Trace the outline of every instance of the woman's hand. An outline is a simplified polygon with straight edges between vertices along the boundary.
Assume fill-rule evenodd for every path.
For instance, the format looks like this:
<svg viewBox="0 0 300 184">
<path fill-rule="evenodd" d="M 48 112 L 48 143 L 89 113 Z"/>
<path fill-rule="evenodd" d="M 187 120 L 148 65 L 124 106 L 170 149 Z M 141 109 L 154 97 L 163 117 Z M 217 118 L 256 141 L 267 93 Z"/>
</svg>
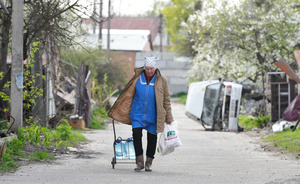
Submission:
<svg viewBox="0 0 300 184">
<path fill-rule="evenodd" d="M 172 122 L 168 122 L 165 124 L 170 125 L 171 125 Z"/>
</svg>

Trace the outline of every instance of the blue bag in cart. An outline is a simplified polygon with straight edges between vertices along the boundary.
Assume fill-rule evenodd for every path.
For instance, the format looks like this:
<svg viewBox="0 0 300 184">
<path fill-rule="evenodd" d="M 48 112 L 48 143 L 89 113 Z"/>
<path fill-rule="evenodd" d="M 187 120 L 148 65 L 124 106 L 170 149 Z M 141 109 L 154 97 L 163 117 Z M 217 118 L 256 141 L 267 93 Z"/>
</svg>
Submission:
<svg viewBox="0 0 300 184">
<path fill-rule="evenodd" d="M 133 143 L 133 138 L 131 137 L 130 139 L 129 137 L 125 143 L 125 148 L 127 156 L 129 159 L 135 159 L 136 155 L 135 157 L 135 151 Z"/>
<path fill-rule="evenodd" d="M 126 157 L 126 152 L 125 145 L 122 141 L 122 138 L 120 137 L 118 137 L 116 141 L 115 147 L 116 157 L 118 159 L 122 159 Z"/>
</svg>

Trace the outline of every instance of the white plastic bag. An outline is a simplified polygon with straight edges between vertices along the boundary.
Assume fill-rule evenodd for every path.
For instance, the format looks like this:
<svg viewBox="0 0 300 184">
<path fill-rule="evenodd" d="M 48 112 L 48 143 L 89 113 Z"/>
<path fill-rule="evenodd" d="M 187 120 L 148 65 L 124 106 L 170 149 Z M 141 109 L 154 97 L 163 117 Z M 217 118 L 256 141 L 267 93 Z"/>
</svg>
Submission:
<svg viewBox="0 0 300 184">
<path fill-rule="evenodd" d="M 166 155 L 173 152 L 175 149 L 174 147 L 167 148 L 166 145 L 164 133 L 162 132 L 160 135 L 158 147 L 157 152 L 158 150 L 158 152 L 161 156 Z"/>
<path fill-rule="evenodd" d="M 174 147 L 173 148 L 181 146 L 182 144 L 179 138 L 179 132 L 177 128 L 177 122 L 175 121 L 170 124 L 171 125 L 165 124 L 164 131 L 164 133 L 166 146 L 168 148 Z"/>
<path fill-rule="evenodd" d="M 175 147 L 178 147 L 182 145 L 178 135 L 179 133 L 177 129 L 177 122 L 175 121 L 170 124 L 172 125 L 165 124 L 164 130 L 165 131 L 161 133 L 159 140 L 158 151 L 161 156 L 166 155 L 173 152 L 175 149 Z"/>
</svg>

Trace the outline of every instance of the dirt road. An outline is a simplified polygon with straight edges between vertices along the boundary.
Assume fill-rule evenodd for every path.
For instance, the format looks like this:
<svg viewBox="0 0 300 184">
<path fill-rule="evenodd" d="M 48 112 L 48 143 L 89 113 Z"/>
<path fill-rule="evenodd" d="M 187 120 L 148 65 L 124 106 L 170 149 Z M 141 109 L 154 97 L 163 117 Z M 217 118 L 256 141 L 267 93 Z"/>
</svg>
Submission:
<svg viewBox="0 0 300 184">
<path fill-rule="evenodd" d="M 224 183 L 228 184 L 243 183 L 247 184 L 280 183 L 300 183 L 300 161 L 279 156 L 270 152 L 264 152 L 260 145 L 256 143 L 259 138 L 249 136 L 245 133 L 219 132 L 213 132 L 205 131 L 200 124 L 186 117 L 184 113 L 184 106 L 175 102 L 172 103 L 174 117 L 178 122 L 178 127 L 183 145 L 169 155 L 161 156 L 157 154 L 152 166 L 153 172 L 133 172 L 135 166 L 133 162 L 123 164 L 118 160 L 114 170 L 112 167 L 111 162 L 113 154 L 113 132 L 111 123 L 105 130 L 88 131 L 83 134 L 91 141 L 78 149 L 78 152 L 58 157 L 58 159 L 52 163 L 43 163 L 26 165 L 17 170 L 17 172 L 0 176 L 0 183 L 7 184 L 59 183 L 70 184 L 84 183 L 89 184 L 99 183 L 104 184 L 108 183 L 121 184 L 131 184 L 144 183 L 142 184 L 162 183 L 166 184 L 201 183 L 217 184 Z M 131 127 L 123 124 L 116 124 L 116 133 L 124 138 L 131 137 Z M 145 135 L 142 139 L 146 139 Z"/>
</svg>

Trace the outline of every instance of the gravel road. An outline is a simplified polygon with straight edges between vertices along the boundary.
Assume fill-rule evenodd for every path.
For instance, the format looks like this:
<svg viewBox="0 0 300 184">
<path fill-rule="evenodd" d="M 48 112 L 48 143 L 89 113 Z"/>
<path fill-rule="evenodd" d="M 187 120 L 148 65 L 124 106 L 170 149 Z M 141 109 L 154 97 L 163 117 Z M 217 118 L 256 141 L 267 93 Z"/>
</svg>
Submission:
<svg viewBox="0 0 300 184">
<path fill-rule="evenodd" d="M 11 173 L 0 176 L 0 183 L 7 184 L 59 183 L 70 184 L 94 183 L 101 184 L 111 183 L 118 184 L 136 184 L 141 183 L 146 184 L 159 183 L 169 184 L 198 183 L 221 184 L 219 183 L 233 184 L 237 183 L 254 184 L 264 184 L 287 183 L 292 184 L 300 183 L 300 161 L 291 158 L 265 151 L 258 143 L 260 137 L 252 136 L 244 132 L 239 133 L 229 132 L 215 132 L 205 131 L 200 124 L 185 116 L 185 106 L 174 101 L 172 103 L 174 117 L 177 121 L 181 140 L 183 145 L 170 154 L 165 156 L 161 156 L 157 153 L 152 166 L 153 172 L 134 172 L 135 163 L 131 160 L 118 160 L 114 170 L 112 167 L 111 162 L 113 154 L 113 149 L 112 145 L 114 140 L 112 125 L 110 122 L 105 130 L 99 130 L 87 131 L 83 133 L 90 141 L 80 146 L 77 152 L 73 152 L 69 154 L 58 156 L 56 160 L 50 163 L 44 163 L 30 164 L 20 167 L 15 173 Z M 131 137 L 131 126 L 116 123 L 116 134 L 124 138 Z M 146 132 L 144 132 L 144 143 L 146 140 Z"/>
</svg>

